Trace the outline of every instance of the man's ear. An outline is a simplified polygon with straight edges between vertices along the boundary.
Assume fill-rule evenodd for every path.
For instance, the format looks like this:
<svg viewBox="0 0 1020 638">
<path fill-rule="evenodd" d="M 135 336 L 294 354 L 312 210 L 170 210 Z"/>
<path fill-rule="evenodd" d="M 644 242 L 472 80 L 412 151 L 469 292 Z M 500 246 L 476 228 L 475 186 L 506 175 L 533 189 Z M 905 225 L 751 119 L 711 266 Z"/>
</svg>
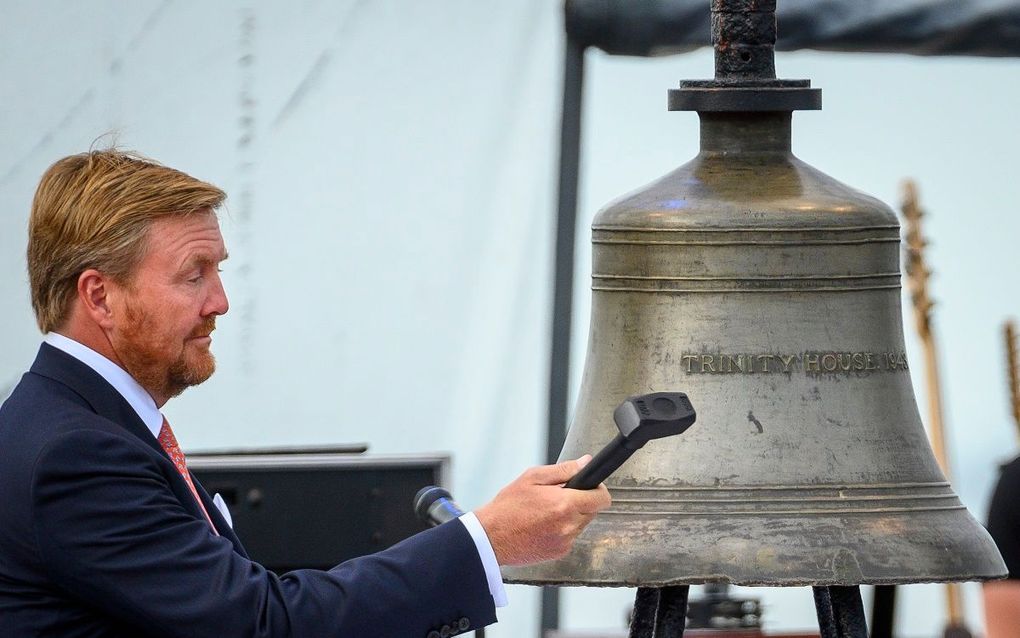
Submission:
<svg viewBox="0 0 1020 638">
<path fill-rule="evenodd" d="M 77 295 L 83 311 L 94 323 L 103 328 L 110 328 L 113 324 L 113 310 L 111 304 L 111 294 L 115 294 L 115 285 L 108 276 L 95 269 L 88 269 L 80 274 L 77 284 Z"/>
</svg>

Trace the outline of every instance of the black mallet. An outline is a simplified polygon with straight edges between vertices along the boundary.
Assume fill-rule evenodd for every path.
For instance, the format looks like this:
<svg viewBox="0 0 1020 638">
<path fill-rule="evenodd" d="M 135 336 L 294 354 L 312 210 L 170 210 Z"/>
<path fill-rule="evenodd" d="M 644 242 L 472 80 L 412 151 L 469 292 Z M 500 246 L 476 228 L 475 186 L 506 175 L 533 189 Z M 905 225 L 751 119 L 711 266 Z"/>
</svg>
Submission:
<svg viewBox="0 0 1020 638">
<path fill-rule="evenodd" d="M 594 456 L 592 460 L 566 483 L 565 487 L 573 489 L 593 489 L 620 467 L 632 454 L 651 440 L 680 434 L 687 430 L 696 420 L 696 413 L 686 394 L 677 392 L 659 392 L 629 397 L 614 410 L 613 416 L 620 433 Z"/>
<path fill-rule="evenodd" d="M 614 410 L 614 420 L 621 433 L 594 456 L 592 460 L 566 483 L 565 487 L 584 490 L 593 489 L 616 470 L 635 452 L 651 440 L 684 433 L 695 421 L 697 415 L 687 396 L 678 392 L 661 392 L 629 397 Z M 428 486 L 421 489 L 415 497 L 413 505 L 416 513 L 421 520 L 433 526 L 458 517 L 464 513 L 444 488 Z"/>
</svg>

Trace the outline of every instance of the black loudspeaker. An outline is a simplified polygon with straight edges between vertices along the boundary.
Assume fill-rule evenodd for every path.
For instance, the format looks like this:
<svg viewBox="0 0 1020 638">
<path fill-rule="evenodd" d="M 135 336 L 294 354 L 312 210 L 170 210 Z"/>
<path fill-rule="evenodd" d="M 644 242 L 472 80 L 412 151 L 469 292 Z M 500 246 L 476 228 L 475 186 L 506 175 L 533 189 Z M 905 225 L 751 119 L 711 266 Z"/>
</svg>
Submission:
<svg viewBox="0 0 1020 638">
<path fill-rule="evenodd" d="M 448 486 L 449 456 L 439 455 L 373 456 L 362 454 L 364 446 L 349 448 L 311 449 L 291 448 L 272 450 L 201 453 L 188 453 L 188 466 L 210 494 L 221 494 L 231 513 L 233 527 L 252 559 L 278 574 L 300 568 L 328 569 L 350 558 L 376 552 L 427 528 L 414 515 L 411 502 L 419 489 L 426 485 Z"/>
</svg>

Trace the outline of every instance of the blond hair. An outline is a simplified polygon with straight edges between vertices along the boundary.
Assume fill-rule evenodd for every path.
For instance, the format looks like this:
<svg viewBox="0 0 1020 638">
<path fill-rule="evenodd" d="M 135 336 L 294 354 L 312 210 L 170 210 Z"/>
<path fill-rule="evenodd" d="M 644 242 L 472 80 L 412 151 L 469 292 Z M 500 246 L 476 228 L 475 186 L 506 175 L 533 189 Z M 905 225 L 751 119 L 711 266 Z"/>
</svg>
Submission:
<svg viewBox="0 0 1020 638">
<path fill-rule="evenodd" d="M 130 283 L 135 268 L 144 254 L 147 231 L 153 221 L 168 216 L 187 215 L 200 210 L 216 210 L 225 198 L 225 193 L 217 187 L 133 153 L 108 148 L 70 156 L 55 162 L 42 176 L 33 201 L 30 218 L 27 257 L 32 304 L 39 327 L 45 333 L 61 327 L 68 318 L 80 273 L 93 268 L 125 284 Z"/>
</svg>

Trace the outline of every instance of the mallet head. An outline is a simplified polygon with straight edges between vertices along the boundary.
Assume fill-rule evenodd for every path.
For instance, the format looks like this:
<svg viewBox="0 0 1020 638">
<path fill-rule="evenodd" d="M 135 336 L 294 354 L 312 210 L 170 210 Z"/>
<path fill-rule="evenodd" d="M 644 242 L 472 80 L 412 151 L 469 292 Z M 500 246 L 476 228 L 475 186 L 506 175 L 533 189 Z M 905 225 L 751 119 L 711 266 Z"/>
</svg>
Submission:
<svg viewBox="0 0 1020 638">
<path fill-rule="evenodd" d="M 639 449 L 650 440 L 682 433 L 696 421 L 696 413 L 686 394 L 677 392 L 660 392 L 630 397 L 614 409 L 614 419 L 627 448 L 634 450 Z"/>
</svg>

